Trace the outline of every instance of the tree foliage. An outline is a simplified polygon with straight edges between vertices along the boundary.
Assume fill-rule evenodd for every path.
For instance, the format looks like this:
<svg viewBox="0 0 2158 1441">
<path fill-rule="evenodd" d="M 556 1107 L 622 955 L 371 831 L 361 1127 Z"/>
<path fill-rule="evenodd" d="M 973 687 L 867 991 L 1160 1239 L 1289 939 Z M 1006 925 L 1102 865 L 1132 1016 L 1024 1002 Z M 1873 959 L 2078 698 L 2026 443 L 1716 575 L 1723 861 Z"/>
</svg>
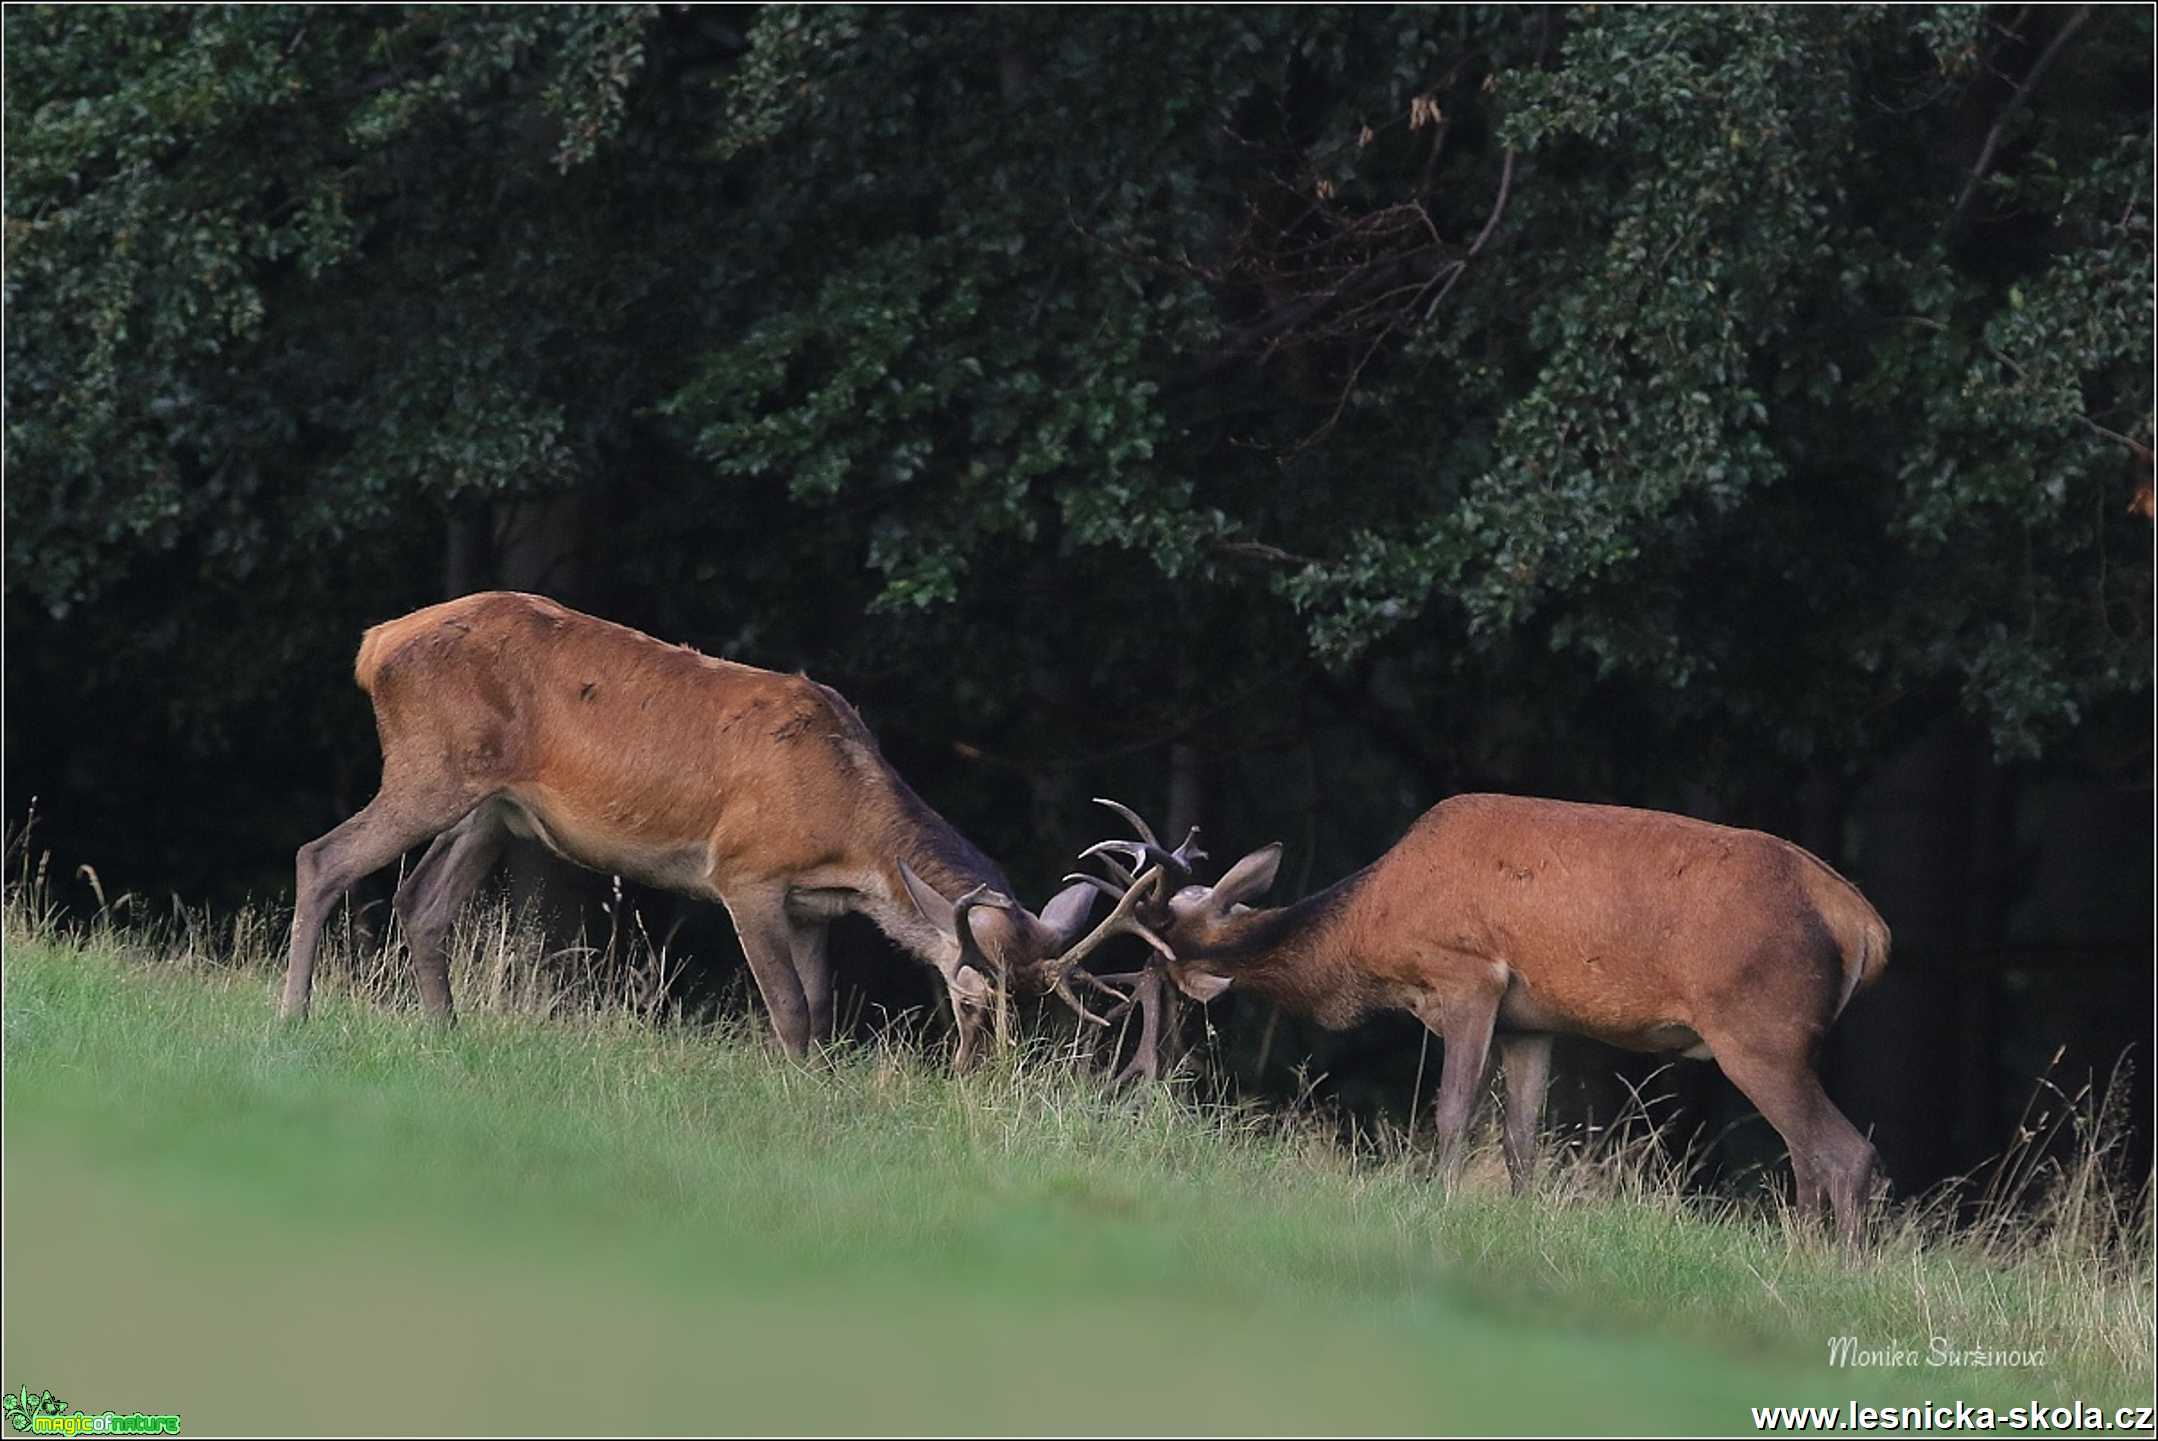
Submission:
<svg viewBox="0 0 2158 1441">
<path fill-rule="evenodd" d="M 366 742 L 342 673 L 359 626 L 439 595 L 445 534 L 553 495 L 585 496 L 581 601 L 752 662 L 812 666 L 863 699 L 904 758 L 946 766 L 953 737 L 1035 779 L 1026 805 L 979 765 L 926 788 L 1054 864 L 1056 779 L 1090 764 L 1137 766 L 1179 736 L 1230 759 L 1345 723 L 1420 767 L 1421 789 L 1480 780 L 1612 793 L 1620 771 L 1780 779 L 1804 764 L 1856 769 L 1951 704 L 1986 725 L 2002 755 L 2052 754 L 2150 686 L 2150 529 L 2125 511 L 2152 437 L 2151 24 L 2147 11 L 1875 6 L 1049 9 L 1045 7 L 10 8 L 6 20 L 8 678 L 55 718 L 10 709 L 10 771 L 52 789 L 69 747 L 122 736 L 138 777 L 277 812 Z"/>
</svg>

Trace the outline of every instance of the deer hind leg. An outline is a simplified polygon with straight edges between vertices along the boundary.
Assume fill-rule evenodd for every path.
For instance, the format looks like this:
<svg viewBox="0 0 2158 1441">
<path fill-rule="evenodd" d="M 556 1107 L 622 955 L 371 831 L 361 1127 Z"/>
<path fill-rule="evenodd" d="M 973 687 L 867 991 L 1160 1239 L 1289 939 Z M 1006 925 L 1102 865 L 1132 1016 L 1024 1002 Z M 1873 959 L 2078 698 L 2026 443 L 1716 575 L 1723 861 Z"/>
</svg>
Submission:
<svg viewBox="0 0 2158 1441">
<path fill-rule="evenodd" d="M 795 927 L 786 914 L 783 894 L 731 895 L 723 898 L 736 929 L 746 959 L 769 1016 L 777 1042 L 788 1055 L 799 1058 L 806 1055 L 810 1037 L 808 1004 L 793 962 Z"/>
<path fill-rule="evenodd" d="M 1513 1192 L 1517 1195 L 1527 1192 L 1534 1175 L 1540 1123 L 1545 1097 L 1553 1039 L 1549 1033 L 1510 1033 L 1497 1038 L 1505 1085 L 1504 1152 Z"/>
<path fill-rule="evenodd" d="M 358 880 L 392 862 L 405 851 L 447 829 L 470 809 L 470 799 L 452 794 L 430 795 L 424 788 L 394 787 L 387 782 L 365 808 L 321 837 L 301 847 L 296 856 L 295 907 L 286 980 L 279 1013 L 287 1021 L 305 1020 L 309 1010 L 314 966 L 323 923 L 338 899 Z"/>
<path fill-rule="evenodd" d="M 1725 1073 L 1779 1132 L 1792 1156 L 1801 1216 L 1816 1216 L 1824 1194 L 1833 1207 L 1838 1233 L 1846 1246 L 1855 1248 L 1862 1238 L 1865 1211 L 1877 1165 L 1877 1153 L 1827 1096 L 1804 1048 L 1752 1045 L 1728 1037 L 1712 1041 L 1716 1059 Z"/>
<path fill-rule="evenodd" d="M 1794 1150 L 1791 1158 L 1794 1176 L 1795 1211 L 1800 1221 L 1809 1232 L 1818 1226 L 1827 1199 L 1828 1185 L 1822 1170 L 1814 1164 L 1810 1155 L 1802 1155 Z"/>
<path fill-rule="evenodd" d="M 437 837 L 421 861 L 400 886 L 392 903 L 403 927 L 423 1006 L 428 1015 L 446 1023 L 454 1020 L 446 945 L 459 911 L 499 859 L 509 834 L 498 811 L 491 805 L 481 805 L 457 825 Z"/>
</svg>

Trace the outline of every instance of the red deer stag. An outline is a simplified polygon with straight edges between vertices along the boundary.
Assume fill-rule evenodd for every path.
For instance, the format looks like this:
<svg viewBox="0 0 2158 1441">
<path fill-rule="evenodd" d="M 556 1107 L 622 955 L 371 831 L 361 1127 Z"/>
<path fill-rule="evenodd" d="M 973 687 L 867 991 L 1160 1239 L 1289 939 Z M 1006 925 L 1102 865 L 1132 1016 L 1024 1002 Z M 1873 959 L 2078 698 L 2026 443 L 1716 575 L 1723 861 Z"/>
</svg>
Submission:
<svg viewBox="0 0 2158 1441">
<path fill-rule="evenodd" d="M 1856 990 L 1879 976 L 1889 958 L 1889 928 L 1856 888 L 1804 849 L 1776 837 L 1661 812 L 1499 795 L 1462 795 L 1436 805 L 1381 859 L 1325 891 L 1280 909 L 1251 909 L 1276 878 L 1279 843 L 1245 855 L 1212 887 L 1192 885 L 1189 867 L 1122 806 L 1141 838 L 1089 847 L 1116 877 L 1099 885 L 1119 901 L 1111 920 L 1054 964 L 1074 967 L 1113 929 L 1141 934 L 1185 993 L 1204 1002 L 1234 983 L 1339 1030 L 1382 1008 L 1409 1011 L 1445 1042 L 1436 1120 L 1442 1154 L 1453 1159 L 1482 1086 L 1494 1033 L 1507 1084 L 1503 1148 L 1517 1191 L 1530 1181 L 1553 1033 L 1583 1034 L 1627 1049 L 1711 1057 L 1781 1134 L 1791 1152 L 1802 1213 L 1817 1216 L 1825 1191 L 1845 1240 L 1856 1242 L 1876 1165 L 1875 1151 L 1827 1097 L 1813 1069 L 1820 1041 Z"/>
<path fill-rule="evenodd" d="M 1083 929 L 1096 896 L 1090 885 L 1069 885 L 1037 917 L 1013 901 L 1002 871 L 923 801 L 885 761 L 870 731 L 838 692 L 808 679 L 715 659 L 528 594 L 494 592 L 432 606 L 367 630 L 356 657 L 355 679 L 372 700 L 382 753 L 381 789 L 364 809 L 296 854 L 296 905 L 281 1016 L 305 1018 L 321 924 L 349 886 L 425 840 L 434 842 L 394 895 L 427 1012 L 446 1021 L 453 1014 L 445 946 L 452 920 L 513 836 L 535 839 L 566 860 L 726 906 L 782 1047 L 797 1055 L 832 1028 L 832 990 L 824 943 L 831 918 L 856 911 L 943 975 L 960 1031 L 954 1067 L 970 1063 L 993 974 L 1052 989 L 1091 1021 L 1053 960 Z"/>
</svg>

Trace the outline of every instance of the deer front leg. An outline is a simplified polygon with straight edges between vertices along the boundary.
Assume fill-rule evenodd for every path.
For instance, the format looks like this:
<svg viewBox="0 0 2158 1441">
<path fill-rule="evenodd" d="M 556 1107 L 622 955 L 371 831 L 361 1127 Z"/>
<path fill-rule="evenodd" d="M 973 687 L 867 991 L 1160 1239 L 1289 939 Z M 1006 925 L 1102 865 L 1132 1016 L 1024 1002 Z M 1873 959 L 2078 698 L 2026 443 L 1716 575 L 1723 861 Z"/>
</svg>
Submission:
<svg viewBox="0 0 2158 1441">
<path fill-rule="evenodd" d="M 1456 1180 L 1463 1157 L 1461 1145 L 1487 1074 L 1490 1049 L 1503 985 L 1430 994 L 1414 1013 L 1443 1041 L 1444 1059 L 1434 1116 L 1441 1176 L 1449 1189 Z"/>
<path fill-rule="evenodd" d="M 804 999 L 809 1037 L 813 1043 L 830 1044 L 835 1038 L 833 981 L 827 948 L 829 921 L 812 918 L 794 918 L 791 924 L 791 959 Z"/>
<path fill-rule="evenodd" d="M 728 895 L 724 902 L 736 927 L 743 951 L 771 1020 L 776 1040 L 788 1056 L 805 1057 L 810 1037 L 810 1011 L 793 961 L 794 929 L 786 915 L 783 894 Z"/>
<path fill-rule="evenodd" d="M 1163 1012 L 1170 1000 L 1166 979 L 1159 965 L 1151 962 L 1134 983 L 1133 1003 L 1141 1015 L 1141 1030 L 1132 1057 L 1113 1079 L 1112 1085 L 1121 1086 L 1136 1082 L 1152 1082 L 1160 1078 L 1163 1046 L 1162 1025 Z"/>
</svg>

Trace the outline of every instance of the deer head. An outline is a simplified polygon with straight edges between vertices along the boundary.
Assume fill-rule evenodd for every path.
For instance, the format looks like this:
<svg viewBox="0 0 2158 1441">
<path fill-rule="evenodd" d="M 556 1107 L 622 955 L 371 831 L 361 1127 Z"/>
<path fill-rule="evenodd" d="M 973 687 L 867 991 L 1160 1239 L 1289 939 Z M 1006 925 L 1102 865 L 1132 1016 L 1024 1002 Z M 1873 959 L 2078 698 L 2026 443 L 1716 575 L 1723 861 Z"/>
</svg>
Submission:
<svg viewBox="0 0 2158 1441">
<path fill-rule="evenodd" d="M 1086 881 L 1066 885 L 1036 914 L 990 886 L 980 885 L 949 901 L 902 860 L 897 865 L 911 901 L 923 919 L 953 941 L 958 958 L 950 973 L 953 992 L 976 1005 L 989 1003 L 992 981 L 1056 995 L 1087 1020 L 1108 1024 L 1081 1005 L 1067 978 L 1071 968 L 1057 965 L 1059 957 L 1070 951 L 1090 918 L 1100 888 Z"/>
</svg>

